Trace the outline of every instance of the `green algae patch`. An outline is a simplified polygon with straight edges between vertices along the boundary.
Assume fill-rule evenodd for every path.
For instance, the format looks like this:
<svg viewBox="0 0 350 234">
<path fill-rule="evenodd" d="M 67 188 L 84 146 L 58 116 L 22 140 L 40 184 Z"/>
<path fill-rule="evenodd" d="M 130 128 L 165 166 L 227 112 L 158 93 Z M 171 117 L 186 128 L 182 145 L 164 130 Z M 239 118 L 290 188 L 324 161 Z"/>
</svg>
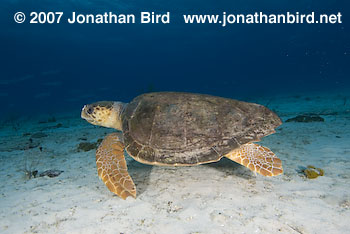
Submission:
<svg viewBox="0 0 350 234">
<path fill-rule="evenodd" d="M 83 142 L 79 144 L 77 148 L 78 151 L 82 151 L 86 152 L 97 148 L 98 144 L 96 143 Z"/>
</svg>

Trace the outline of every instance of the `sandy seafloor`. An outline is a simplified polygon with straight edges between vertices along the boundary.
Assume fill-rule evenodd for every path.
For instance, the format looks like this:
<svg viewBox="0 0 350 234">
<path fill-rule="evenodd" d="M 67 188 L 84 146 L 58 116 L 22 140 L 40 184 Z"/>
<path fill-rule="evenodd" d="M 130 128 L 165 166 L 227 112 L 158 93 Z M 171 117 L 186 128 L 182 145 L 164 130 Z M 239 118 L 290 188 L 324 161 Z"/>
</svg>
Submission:
<svg viewBox="0 0 350 234">
<path fill-rule="evenodd" d="M 162 167 L 143 165 L 127 157 L 130 173 L 138 189 L 138 195 L 136 199 L 130 197 L 125 201 L 110 192 L 98 177 L 95 164 L 95 150 L 78 152 L 77 147 L 80 142 L 95 142 L 113 130 L 93 126 L 80 119 L 80 109 L 75 113 L 55 115 L 56 122 L 48 123 L 39 123 L 51 116 L 35 116 L 9 120 L 2 123 L 0 131 L 0 233 L 178 233 L 350 233 L 350 97 L 339 94 L 321 96 L 315 95 L 286 96 L 248 100 L 268 105 L 280 115 L 283 120 L 305 113 L 318 113 L 326 122 L 300 123 L 284 123 L 275 134 L 264 138 L 260 144 L 268 147 L 282 159 L 285 171 L 283 175 L 271 178 L 255 175 L 246 168 L 228 160 L 194 167 Z M 55 178 L 43 177 L 27 179 L 25 175 L 25 167 L 40 172 L 51 169 L 64 170 L 62 174 Z M 308 164 L 324 169 L 325 175 L 312 180 L 305 178 L 297 169 Z M 47 134 L 35 139 L 26 133 L 34 134 L 39 132 Z M 30 144 L 37 147 L 29 149 L 28 142 L 31 137 L 34 141 Z"/>
</svg>

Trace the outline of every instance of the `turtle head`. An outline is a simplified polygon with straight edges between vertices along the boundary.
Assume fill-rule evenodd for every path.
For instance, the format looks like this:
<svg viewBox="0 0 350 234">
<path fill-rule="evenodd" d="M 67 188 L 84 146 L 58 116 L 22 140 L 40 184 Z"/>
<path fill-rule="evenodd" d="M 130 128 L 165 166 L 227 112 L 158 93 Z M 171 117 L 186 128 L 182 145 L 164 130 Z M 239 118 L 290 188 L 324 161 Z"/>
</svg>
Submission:
<svg viewBox="0 0 350 234">
<path fill-rule="evenodd" d="M 81 113 L 81 117 L 90 123 L 94 125 L 97 125 L 110 128 L 114 128 L 121 131 L 122 129 L 121 113 L 122 113 L 125 104 L 121 102 L 105 101 L 100 101 L 102 102 L 98 102 L 90 104 L 84 106 Z"/>
</svg>

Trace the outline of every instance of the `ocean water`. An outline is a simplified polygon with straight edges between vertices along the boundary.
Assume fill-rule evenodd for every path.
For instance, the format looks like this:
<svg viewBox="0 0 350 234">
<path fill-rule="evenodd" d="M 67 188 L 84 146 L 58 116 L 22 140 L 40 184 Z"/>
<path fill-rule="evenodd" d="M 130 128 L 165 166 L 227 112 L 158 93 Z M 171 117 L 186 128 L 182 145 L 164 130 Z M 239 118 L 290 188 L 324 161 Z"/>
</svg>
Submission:
<svg viewBox="0 0 350 234">
<path fill-rule="evenodd" d="M 350 233 L 350 225 L 338 219 L 348 219 L 350 215 L 349 179 L 350 59 L 349 2 L 340 0 L 300 1 L 126 1 L 88 0 L 46 1 L 2 0 L 0 11 L 0 121 L 1 195 L 0 204 L 1 216 L 0 233 L 167 233 L 232 233 Z M 92 126 L 80 118 L 81 108 L 86 104 L 102 100 L 121 101 L 127 103 L 141 93 L 171 91 L 201 93 L 253 102 L 268 106 L 282 118 L 283 124 L 274 135 L 264 138 L 262 143 L 273 150 L 284 163 L 284 175 L 271 179 L 262 178 L 228 161 L 213 165 L 178 169 L 146 166 L 127 159 L 131 171 L 140 194 L 134 201 L 131 197 L 125 201 L 111 194 L 97 177 L 94 150 L 79 151 L 79 143 L 86 142 L 94 144 L 113 130 Z M 185 23 L 183 15 L 222 15 L 227 14 L 253 14 L 258 11 L 267 14 L 321 14 L 342 16 L 335 24 L 253 24 Z M 73 13 L 80 14 L 135 14 L 136 22 L 127 24 L 97 23 L 70 24 L 67 20 Z M 140 23 L 140 12 L 169 13 L 169 23 Z M 325 169 L 325 176 L 308 180 L 300 171 L 309 165 Z M 285 121 L 310 112 L 322 118 L 324 122 L 297 123 Z M 54 170 L 65 171 L 57 177 L 28 178 L 28 172 Z M 58 24 L 56 14 L 52 24 L 39 17 L 50 17 L 47 12 L 64 12 Z M 26 18 L 23 23 L 16 23 L 14 17 L 17 12 L 25 13 Z M 276 201 L 270 208 L 269 197 Z M 35 20 L 32 12 L 37 12 L 40 16 Z M 137 223 L 134 227 L 125 223 Z M 244 196 L 243 203 L 238 200 Z"/>
<path fill-rule="evenodd" d="M 6 1 L 2 2 L 1 13 L 1 84 L 0 88 L 2 112 L 22 113 L 57 112 L 79 108 L 82 104 L 97 100 L 119 100 L 127 102 L 137 95 L 149 91 L 181 91 L 205 93 L 232 98 L 267 95 L 290 92 L 339 91 L 349 87 L 349 29 L 348 20 L 349 4 L 345 1 L 317 1 L 286 2 L 270 1 L 264 4 L 257 1 L 232 2 L 172 1 L 168 2 L 152 1 L 147 3 L 112 1 L 69 1 L 65 2 L 47 1 Z M 326 14 L 342 13 L 342 24 L 234 24 L 223 27 L 217 24 L 184 24 L 182 14 L 220 14 L 224 12 L 235 14 L 261 12 L 268 14 L 277 14 L 287 12 Z M 152 11 L 156 13 L 171 12 L 170 24 L 81 24 L 68 24 L 64 19 L 70 16 L 73 11 L 78 13 L 93 14 L 113 11 L 118 14 L 134 14 L 138 17 L 141 11 Z M 32 24 L 28 23 L 32 11 L 56 12 L 61 10 L 64 14 L 60 24 Z M 19 11 L 27 14 L 27 22 L 20 24 L 14 23 L 13 15 Z"/>
</svg>

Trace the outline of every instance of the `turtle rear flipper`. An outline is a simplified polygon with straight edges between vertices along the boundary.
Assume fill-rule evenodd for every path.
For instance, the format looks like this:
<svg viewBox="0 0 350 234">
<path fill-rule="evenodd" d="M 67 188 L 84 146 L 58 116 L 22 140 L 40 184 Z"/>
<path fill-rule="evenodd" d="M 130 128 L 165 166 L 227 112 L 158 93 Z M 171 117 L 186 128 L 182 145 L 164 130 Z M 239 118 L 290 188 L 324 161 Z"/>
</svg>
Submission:
<svg viewBox="0 0 350 234">
<path fill-rule="evenodd" d="M 120 139 L 117 133 L 113 133 L 106 136 L 98 148 L 96 152 L 96 163 L 98 171 L 98 175 L 106 185 L 110 191 L 114 193 L 120 197 L 125 200 L 129 196 L 136 198 L 136 188 L 134 184 L 132 179 L 128 173 L 127 166 L 124 155 L 124 145 Z"/>
<path fill-rule="evenodd" d="M 269 149 L 265 147 L 252 143 L 247 143 L 225 155 L 229 159 L 247 167 L 247 168 L 264 176 L 275 176 L 283 173 L 282 163 L 280 159 Z"/>
</svg>

